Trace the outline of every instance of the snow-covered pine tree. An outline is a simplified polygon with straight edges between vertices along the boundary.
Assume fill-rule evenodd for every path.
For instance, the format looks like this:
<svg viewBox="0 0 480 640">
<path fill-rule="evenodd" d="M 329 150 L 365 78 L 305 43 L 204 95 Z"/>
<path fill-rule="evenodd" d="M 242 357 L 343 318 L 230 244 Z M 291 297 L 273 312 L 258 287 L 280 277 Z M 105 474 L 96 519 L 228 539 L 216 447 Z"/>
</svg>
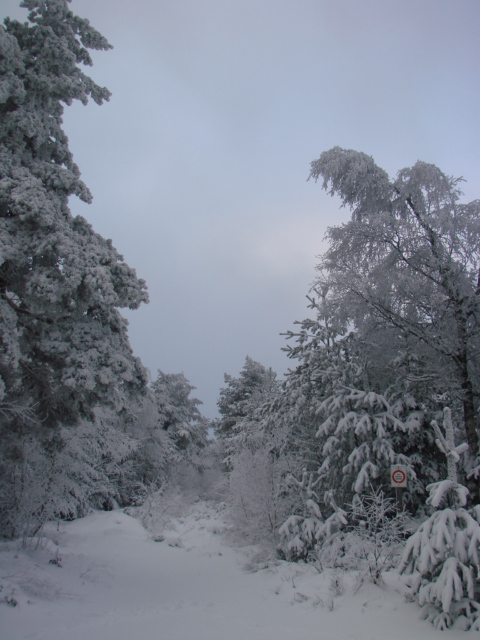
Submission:
<svg viewBox="0 0 480 640">
<path fill-rule="evenodd" d="M 170 472 L 171 466 L 177 455 L 173 442 L 168 436 L 166 431 L 161 428 L 159 412 L 152 389 L 148 388 L 145 396 L 136 398 L 129 406 L 129 411 L 125 424 L 125 430 L 139 444 L 129 463 L 131 469 L 130 477 L 126 477 L 121 486 L 122 504 L 141 503 L 145 495 L 154 491 L 165 482 Z"/>
<path fill-rule="evenodd" d="M 457 465 L 461 456 L 468 448 L 467 444 L 455 445 L 454 428 L 449 407 L 444 409 L 444 434 L 436 421 L 431 422 L 437 436 L 436 444 L 447 460 L 448 478 L 432 484 L 428 488 L 430 494 L 426 504 L 434 509 L 433 513 L 408 540 L 399 567 L 399 572 L 411 575 L 410 582 L 412 592 L 423 611 L 423 616 L 440 629 L 450 628 L 455 622 L 464 629 L 480 630 L 480 508 L 477 504 L 470 512 L 466 508 L 468 489 L 457 481 Z"/>
<path fill-rule="evenodd" d="M 187 457 L 191 462 L 196 453 L 206 445 L 207 431 L 207 422 L 203 417 L 198 408 L 203 402 L 195 398 L 190 397 L 191 392 L 197 388 L 191 385 L 183 373 L 175 374 L 166 374 L 159 369 L 157 378 L 151 385 L 153 396 L 158 413 L 158 428 L 165 431 L 173 449 L 183 458 Z"/>
<path fill-rule="evenodd" d="M 209 421 L 202 415 L 198 407 L 203 403 L 190 395 L 194 388 L 183 374 L 167 374 L 159 369 L 156 380 L 149 385 L 145 395 L 139 398 L 131 405 L 126 430 L 136 441 L 138 446 L 133 456 L 128 462 L 130 472 L 130 481 L 122 484 L 121 492 L 124 503 L 137 506 L 142 505 L 141 518 L 152 518 L 157 506 L 161 513 L 165 508 L 166 501 L 194 491 L 197 496 L 207 490 L 211 479 L 215 472 L 210 470 L 214 464 L 213 455 L 207 454 Z"/>
<path fill-rule="evenodd" d="M 260 363 L 247 356 L 243 367 L 238 378 L 228 374 L 224 375 L 226 386 L 220 389 L 220 396 L 217 404 L 221 418 L 215 423 L 215 431 L 216 435 L 222 443 L 225 450 L 225 464 L 228 469 L 232 464 L 232 457 L 250 445 L 256 448 L 255 442 L 263 440 L 260 425 L 262 417 L 261 409 L 264 404 L 272 401 L 278 391 L 279 385 L 276 379 L 276 374 L 271 368 L 267 368 Z"/>
<path fill-rule="evenodd" d="M 309 472 L 316 471 L 322 463 L 321 446 L 315 436 L 319 426 L 318 409 L 324 398 L 330 393 L 338 372 L 338 361 L 342 359 L 342 338 L 345 332 L 344 326 L 337 327 L 335 322 L 330 323 L 331 319 L 325 316 L 314 298 L 309 298 L 309 308 L 314 309 L 318 314 L 316 319 L 307 319 L 299 323 L 300 329 L 296 332 L 290 331 L 285 334 L 288 340 L 295 337 L 297 344 L 284 347 L 288 357 L 296 363 L 295 369 L 289 371 L 282 386 L 282 393 L 271 415 L 271 422 L 276 425 L 281 424 L 285 434 L 285 445 L 298 462 L 296 468 L 290 470 L 294 476 L 300 476 L 305 466 Z"/>
<path fill-rule="evenodd" d="M 74 195 L 89 203 L 91 196 L 73 160 L 62 125 L 63 108 L 77 99 L 85 105 L 90 97 L 99 105 L 110 96 L 109 91 L 97 85 L 81 68 L 92 64 L 88 49 L 107 50 L 111 45 L 85 20 L 69 11 L 68 0 L 25 0 L 20 5 L 29 10 L 28 23 L 7 19 L 0 29 L 0 375 L 2 395 L 0 410 L 0 445 L 3 463 L 0 467 L 1 494 L 9 496 L 8 486 L 23 463 L 24 442 L 35 439 L 53 478 L 57 455 L 64 445 L 63 429 L 76 426 L 85 420 L 95 423 L 96 406 L 107 406 L 118 414 L 128 405 L 129 396 L 145 389 L 147 378 L 143 365 L 132 354 L 127 335 L 127 323 L 118 308 L 134 309 L 147 300 L 146 287 L 108 241 L 96 233 L 83 217 L 71 217 L 67 198 Z M 4 535 L 17 535 L 19 531 L 5 520 L 12 506 L 9 500 L 0 504 L 0 523 Z"/>
</svg>

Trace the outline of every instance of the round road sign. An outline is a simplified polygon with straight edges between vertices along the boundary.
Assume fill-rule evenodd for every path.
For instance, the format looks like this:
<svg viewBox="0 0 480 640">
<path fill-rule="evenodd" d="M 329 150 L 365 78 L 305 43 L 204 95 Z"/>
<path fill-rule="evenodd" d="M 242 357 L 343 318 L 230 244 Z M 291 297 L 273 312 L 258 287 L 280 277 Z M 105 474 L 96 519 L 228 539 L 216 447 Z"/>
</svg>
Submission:
<svg viewBox="0 0 480 640">
<path fill-rule="evenodd" d="M 399 465 L 391 468 L 391 485 L 394 487 L 406 487 L 407 485 L 406 467 Z"/>
</svg>

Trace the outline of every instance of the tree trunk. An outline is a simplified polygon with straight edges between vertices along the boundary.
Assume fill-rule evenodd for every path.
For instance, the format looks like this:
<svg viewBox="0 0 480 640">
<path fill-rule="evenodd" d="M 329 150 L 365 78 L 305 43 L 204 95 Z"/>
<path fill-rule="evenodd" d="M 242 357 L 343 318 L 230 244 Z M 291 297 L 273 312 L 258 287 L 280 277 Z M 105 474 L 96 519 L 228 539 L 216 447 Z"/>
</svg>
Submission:
<svg viewBox="0 0 480 640">
<path fill-rule="evenodd" d="M 464 422 L 467 440 L 471 456 L 474 457 L 478 456 L 480 452 L 480 445 L 475 422 L 475 409 L 473 387 L 470 379 L 468 375 L 467 367 L 465 366 L 462 372 L 462 387 L 464 396 L 463 400 L 464 418 Z M 480 504 L 480 485 L 479 480 L 472 478 L 467 481 L 467 486 L 470 492 L 470 500 L 472 504 Z"/>
<path fill-rule="evenodd" d="M 464 424 L 470 455 L 474 458 L 480 455 L 480 443 L 476 428 L 475 417 L 475 405 L 473 388 L 468 369 L 468 346 L 466 321 L 460 310 L 460 305 L 457 305 L 457 328 L 459 340 L 462 347 L 460 354 L 456 362 L 459 366 L 463 396 Z M 470 492 L 470 500 L 472 504 L 478 504 L 480 501 L 480 481 L 474 478 L 467 480 L 467 486 Z"/>
</svg>

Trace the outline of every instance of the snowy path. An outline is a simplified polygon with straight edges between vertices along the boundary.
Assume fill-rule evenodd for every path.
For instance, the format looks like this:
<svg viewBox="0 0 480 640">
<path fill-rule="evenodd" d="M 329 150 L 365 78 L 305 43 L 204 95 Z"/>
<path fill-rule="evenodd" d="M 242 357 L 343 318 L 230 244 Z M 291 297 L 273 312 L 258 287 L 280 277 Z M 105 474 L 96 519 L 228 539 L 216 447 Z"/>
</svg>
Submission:
<svg viewBox="0 0 480 640">
<path fill-rule="evenodd" d="M 404 602 L 402 594 L 392 586 L 382 590 L 370 585 L 363 586 L 355 596 L 350 589 L 342 596 L 334 598 L 329 590 L 329 579 L 308 566 L 282 563 L 271 569 L 249 574 L 243 569 L 243 555 L 225 545 L 219 532 L 223 526 L 220 515 L 203 503 L 197 503 L 185 518 L 180 518 L 162 542 L 154 542 L 138 521 L 120 512 L 98 513 L 67 525 L 57 534 L 62 567 L 48 562 L 56 555 L 55 546 L 25 555 L 0 552 L 2 597 L 18 583 L 14 595 L 19 604 L 15 607 L 0 605 L 0 639 L 5 640 L 276 640 L 372 640 L 439 639 L 440 635 L 428 624 L 419 620 L 415 606 Z M 454 631 L 441 634 L 442 638 L 466 638 L 465 632 Z"/>
</svg>

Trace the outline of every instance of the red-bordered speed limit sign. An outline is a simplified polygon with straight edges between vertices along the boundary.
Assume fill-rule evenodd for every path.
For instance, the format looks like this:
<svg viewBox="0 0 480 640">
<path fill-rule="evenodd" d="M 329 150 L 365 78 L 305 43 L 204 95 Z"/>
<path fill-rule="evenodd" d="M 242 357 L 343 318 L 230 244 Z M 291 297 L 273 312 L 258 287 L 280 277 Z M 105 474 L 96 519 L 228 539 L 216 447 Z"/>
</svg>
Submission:
<svg viewBox="0 0 480 640">
<path fill-rule="evenodd" d="M 407 487 L 407 467 L 403 465 L 396 465 L 391 467 L 390 473 L 391 479 L 391 486 L 401 488 Z"/>
</svg>

